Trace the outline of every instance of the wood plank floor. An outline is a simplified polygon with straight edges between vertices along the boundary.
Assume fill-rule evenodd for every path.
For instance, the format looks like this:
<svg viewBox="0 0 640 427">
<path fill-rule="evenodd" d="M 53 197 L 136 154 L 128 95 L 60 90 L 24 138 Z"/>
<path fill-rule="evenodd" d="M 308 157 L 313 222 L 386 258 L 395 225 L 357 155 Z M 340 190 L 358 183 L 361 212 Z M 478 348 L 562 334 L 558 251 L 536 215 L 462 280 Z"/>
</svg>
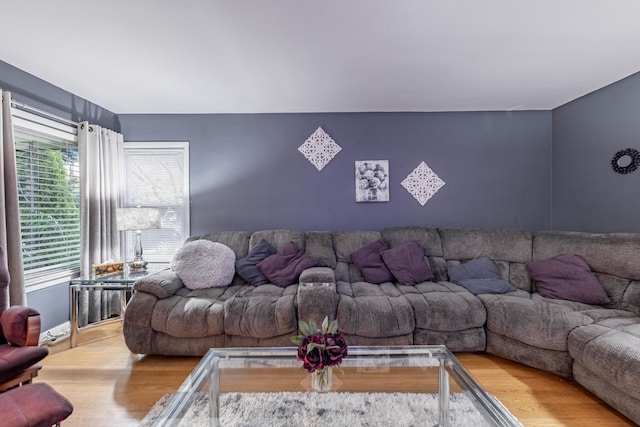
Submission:
<svg viewBox="0 0 640 427">
<path fill-rule="evenodd" d="M 48 383 L 71 400 L 75 408 L 70 418 L 63 423 L 63 427 L 80 426 L 136 426 L 157 400 L 165 394 L 175 392 L 200 359 L 193 357 L 175 357 L 143 356 L 131 354 L 125 346 L 120 323 L 83 330 L 77 348 L 69 349 L 68 339 L 51 347 L 51 353 L 43 362 L 43 369 L 35 381 Z M 635 425 L 574 382 L 489 355 L 464 353 L 455 355 L 485 389 L 495 396 L 526 426 L 543 426 L 618 427 Z"/>
</svg>

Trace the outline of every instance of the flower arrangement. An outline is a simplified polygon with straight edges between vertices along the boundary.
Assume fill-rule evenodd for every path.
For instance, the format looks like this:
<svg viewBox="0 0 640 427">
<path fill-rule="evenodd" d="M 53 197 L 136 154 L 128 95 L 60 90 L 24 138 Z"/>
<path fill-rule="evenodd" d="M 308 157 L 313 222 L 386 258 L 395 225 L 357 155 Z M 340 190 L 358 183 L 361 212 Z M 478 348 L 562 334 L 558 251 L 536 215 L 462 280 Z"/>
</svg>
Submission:
<svg viewBox="0 0 640 427">
<path fill-rule="evenodd" d="M 297 358 L 303 362 L 303 368 L 313 374 L 318 374 L 317 378 L 318 385 L 314 384 L 314 388 L 324 392 L 328 382 L 330 387 L 330 371 L 327 377 L 327 368 L 341 364 L 343 358 L 347 356 L 348 352 L 346 342 L 344 338 L 338 331 L 337 319 L 330 322 L 326 316 L 323 321 L 320 330 L 312 319 L 308 322 L 302 321 L 299 322 L 299 329 L 301 334 L 291 338 L 292 342 L 298 346 L 297 354 Z"/>
</svg>

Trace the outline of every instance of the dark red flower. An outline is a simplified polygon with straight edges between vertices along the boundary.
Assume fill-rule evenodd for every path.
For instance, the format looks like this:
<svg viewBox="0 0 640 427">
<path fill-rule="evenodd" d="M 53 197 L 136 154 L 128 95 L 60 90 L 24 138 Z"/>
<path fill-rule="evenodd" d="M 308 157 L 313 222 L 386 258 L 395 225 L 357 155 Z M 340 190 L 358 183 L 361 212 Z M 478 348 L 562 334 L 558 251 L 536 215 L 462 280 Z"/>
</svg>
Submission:
<svg viewBox="0 0 640 427">
<path fill-rule="evenodd" d="M 340 364 L 343 358 L 347 356 L 347 345 L 345 340 L 343 336 L 339 333 L 333 334 L 326 334 L 324 338 L 327 349 L 328 358 L 331 362 L 330 365 Z"/>
<path fill-rule="evenodd" d="M 323 369 L 327 367 L 341 364 L 343 358 L 347 356 L 347 345 L 343 336 L 337 332 L 337 321 L 329 323 L 326 317 L 322 325 L 322 330 L 318 330 L 314 322 L 307 323 L 301 321 L 301 330 L 308 334 L 292 337 L 292 341 L 298 345 L 297 352 L 297 359 L 303 361 L 303 367 L 309 372 L 314 372 L 319 369 Z"/>
</svg>

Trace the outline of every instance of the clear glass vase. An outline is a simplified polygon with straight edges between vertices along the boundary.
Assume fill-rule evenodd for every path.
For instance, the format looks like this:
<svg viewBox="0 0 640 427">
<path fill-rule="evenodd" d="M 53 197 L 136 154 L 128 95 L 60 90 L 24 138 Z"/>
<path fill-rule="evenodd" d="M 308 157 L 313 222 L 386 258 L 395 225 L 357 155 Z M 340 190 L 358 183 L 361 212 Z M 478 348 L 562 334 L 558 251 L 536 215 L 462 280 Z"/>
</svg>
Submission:
<svg viewBox="0 0 640 427">
<path fill-rule="evenodd" d="M 331 391 L 332 387 L 332 367 L 327 367 L 323 369 L 318 369 L 311 373 L 311 381 L 312 389 L 317 392 L 327 392 Z"/>
</svg>

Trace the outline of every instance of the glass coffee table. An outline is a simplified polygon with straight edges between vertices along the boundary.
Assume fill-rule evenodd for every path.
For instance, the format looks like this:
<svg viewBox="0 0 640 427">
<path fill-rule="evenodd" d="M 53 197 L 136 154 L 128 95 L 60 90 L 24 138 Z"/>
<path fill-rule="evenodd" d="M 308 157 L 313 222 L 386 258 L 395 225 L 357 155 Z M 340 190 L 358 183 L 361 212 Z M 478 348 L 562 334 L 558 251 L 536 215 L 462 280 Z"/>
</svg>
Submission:
<svg viewBox="0 0 640 427">
<path fill-rule="evenodd" d="M 417 346 L 361 347 L 349 346 L 348 355 L 342 362 L 341 367 L 333 368 L 333 387 L 329 393 L 357 393 L 379 397 L 381 393 L 397 394 L 404 393 L 400 396 L 415 396 L 433 399 L 435 425 L 446 427 L 455 425 L 449 410 L 462 399 L 470 401 L 465 411 L 490 426 L 522 426 L 497 399 L 483 389 L 445 346 Z M 234 348 L 209 350 L 156 419 L 153 425 L 162 426 L 194 425 L 194 407 L 199 406 L 197 424 L 214 426 L 225 425 L 224 418 L 219 418 L 218 414 L 224 414 L 225 395 L 249 393 L 272 393 L 275 397 L 280 392 L 314 393 L 311 388 L 310 374 L 301 367 L 302 362 L 296 359 L 297 349 L 293 347 L 276 348 Z M 269 425 L 254 418 L 245 422 L 251 425 Z M 290 425 L 297 425 L 292 419 Z M 427 425 L 419 421 L 418 425 Z M 363 410 L 363 417 L 368 416 Z"/>
</svg>

